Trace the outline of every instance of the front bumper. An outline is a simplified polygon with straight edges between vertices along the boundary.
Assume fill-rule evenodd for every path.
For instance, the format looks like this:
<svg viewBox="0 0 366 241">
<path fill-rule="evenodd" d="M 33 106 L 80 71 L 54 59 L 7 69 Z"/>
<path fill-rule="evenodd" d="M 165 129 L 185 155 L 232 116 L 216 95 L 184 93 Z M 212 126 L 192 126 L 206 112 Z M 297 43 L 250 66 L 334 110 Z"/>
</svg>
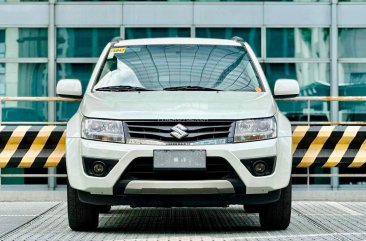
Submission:
<svg viewBox="0 0 366 241">
<path fill-rule="evenodd" d="M 113 188 L 126 168 L 135 158 L 142 157 L 153 157 L 153 150 L 162 149 L 182 150 L 189 149 L 205 149 L 208 157 L 220 157 L 225 159 L 233 168 L 245 186 L 245 194 L 263 194 L 286 187 L 288 185 L 291 173 L 292 158 L 291 155 L 291 137 L 281 137 L 274 139 L 244 143 L 216 145 L 184 146 L 165 146 L 143 145 L 135 145 L 92 141 L 79 138 L 67 138 L 67 149 L 66 158 L 68 177 L 71 186 L 76 189 L 82 191 L 92 194 L 107 195 L 113 195 Z M 95 158 L 120 160 L 106 177 L 93 177 L 85 174 L 82 161 L 82 156 Z M 271 175 L 258 177 L 253 176 L 241 162 L 240 159 L 249 159 L 276 156 L 276 166 L 274 171 Z M 131 184 L 136 192 L 142 194 L 148 190 L 154 193 L 157 190 L 165 189 L 164 194 L 169 193 L 166 183 L 161 182 L 149 183 L 149 188 L 143 185 L 137 189 L 135 184 Z M 213 190 L 215 183 L 208 184 L 208 189 Z M 228 185 L 224 186 L 225 193 L 229 189 Z M 190 188 L 188 183 L 183 189 Z M 207 191 L 200 188 L 203 193 Z M 215 190 L 221 190 L 219 187 Z"/>
<path fill-rule="evenodd" d="M 83 203 L 87 203 L 95 205 L 128 205 L 134 207 L 212 207 L 225 207 L 229 205 L 239 204 L 244 205 L 253 205 L 273 203 L 279 200 L 282 190 L 277 190 L 262 194 L 210 194 L 178 195 L 154 195 L 150 194 L 142 195 L 138 195 L 132 194 L 119 196 L 113 195 L 97 195 L 82 191 L 78 191 L 78 197 Z"/>
</svg>

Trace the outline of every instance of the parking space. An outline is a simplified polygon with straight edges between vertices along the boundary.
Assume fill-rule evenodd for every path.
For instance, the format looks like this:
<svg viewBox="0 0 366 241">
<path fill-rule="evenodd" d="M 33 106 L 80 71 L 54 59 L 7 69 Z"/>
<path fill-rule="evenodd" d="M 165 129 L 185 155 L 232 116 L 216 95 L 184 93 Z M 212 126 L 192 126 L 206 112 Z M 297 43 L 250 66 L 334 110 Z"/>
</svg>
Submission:
<svg viewBox="0 0 366 241">
<path fill-rule="evenodd" d="M 160 208 L 145 208 L 113 207 L 110 213 L 100 215 L 99 231 L 93 232 L 72 232 L 68 226 L 67 219 L 67 207 L 65 202 L 53 203 L 2 203 L 0 210 L 0 224 L 7 224 L 1 230 L 1 240 L 178 240 L 201 240 L 316 240 L 366 240 L 366 202 L 309 202 L 297 201 L 293 203 L 292 222 L 288 229 L 284 231 L 265 231 L 260 228 L 257 214 L 246 214 L 241 206 L 231 206 L 227 208 L 174 208 L 170 209 Z M 16 217 L 23 219 L 17 221 Z M 24 215 L 18 217 L 20 213 Z"/>
<path fill-rule="evenodd" d="M 12 231 L 17 228 L 25 224 L 47 212 L 53 207 L 59 203 L 55 202 L 33 202 L 29 203 L 9 202 L 0 202 L 0 237 L 1 237 Z"/>
</svg>

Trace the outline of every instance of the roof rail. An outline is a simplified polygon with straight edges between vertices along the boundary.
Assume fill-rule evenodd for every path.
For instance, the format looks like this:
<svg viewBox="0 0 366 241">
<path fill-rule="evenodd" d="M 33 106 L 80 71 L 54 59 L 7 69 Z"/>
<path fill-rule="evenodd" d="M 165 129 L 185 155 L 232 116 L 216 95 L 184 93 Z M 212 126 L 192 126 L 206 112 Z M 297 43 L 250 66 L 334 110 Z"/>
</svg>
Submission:
<svg viewBox="0 0 366 241">
<path fill-rule="evenodd" d="M 236 36 L 235 36 L 230 39 L 237 42 L 244 42 L 243 38 Z"/>
<path fill-rule="evenodd" d="M 125 39 L 121 36 L 116 36 L 118 37 L 115 37 L 110 41 L 113 42 L 123 41 Z"/>
</svg>

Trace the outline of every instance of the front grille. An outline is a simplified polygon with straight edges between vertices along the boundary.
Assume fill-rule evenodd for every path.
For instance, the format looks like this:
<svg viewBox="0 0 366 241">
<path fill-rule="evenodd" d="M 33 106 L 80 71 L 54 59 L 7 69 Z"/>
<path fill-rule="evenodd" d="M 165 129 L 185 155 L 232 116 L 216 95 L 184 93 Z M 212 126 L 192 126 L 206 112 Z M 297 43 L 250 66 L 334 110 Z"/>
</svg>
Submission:
<svg viewBox="0 0 366 241">
<path fill-rule="evenodd" d="M 168 171 L 160 171 L 154 170 L 153 165 L 153 157 L 141 157 L 133 160 L 124 172 L 121 178 L 123 180 L 205 180 L 236 179 L 240 179 L 230 164 L 224 159 L 220 157 L 207 157 L 206 162 L 206 170 L 194 171 L 190 170 Z"/>
<path fill-rule="evenodd" d="M 228 121 L 223 121 L 128 121 L 124 122 L 125 127 L 125 131 L 127 139 L 145 139 L 157 141 L 168 142 L 191 142 L 214 139 L 220 139 L 225 138 L 229 140 L 233 139 L 235 125 L 235 121 Z M 179 139 L 171 134 L 173 132 L 172 128 L 178 124 L 182 125 L 186 128 L 185 132 L 189 135 L 183 137 Z"/>
</svg>

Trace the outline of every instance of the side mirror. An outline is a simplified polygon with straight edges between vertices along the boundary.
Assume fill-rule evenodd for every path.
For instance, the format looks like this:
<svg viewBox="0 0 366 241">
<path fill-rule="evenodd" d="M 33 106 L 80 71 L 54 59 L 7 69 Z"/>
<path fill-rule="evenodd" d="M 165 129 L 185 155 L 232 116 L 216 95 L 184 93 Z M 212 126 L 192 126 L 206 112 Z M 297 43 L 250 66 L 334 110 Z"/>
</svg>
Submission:
<svg viewBox="0 0 366 241">
<path fill-rule="evenodd" d="M 80 80 L 76 79 L 63 79 L 59 81 L 58 82 L 56 88 L 56 94 L 59 96 L 64 97 L 77 98 L 81 98 L 82 96 L 82 88 Z"/>
<path fill-rule="evenodd" d="M 292 79 L 278 79 L 275 84 L 274 91 L 274 96 L 278 98 L 289 98 L 298 96 L 300 91 L 299 85 L 297 81 Z"/>
</svg>

